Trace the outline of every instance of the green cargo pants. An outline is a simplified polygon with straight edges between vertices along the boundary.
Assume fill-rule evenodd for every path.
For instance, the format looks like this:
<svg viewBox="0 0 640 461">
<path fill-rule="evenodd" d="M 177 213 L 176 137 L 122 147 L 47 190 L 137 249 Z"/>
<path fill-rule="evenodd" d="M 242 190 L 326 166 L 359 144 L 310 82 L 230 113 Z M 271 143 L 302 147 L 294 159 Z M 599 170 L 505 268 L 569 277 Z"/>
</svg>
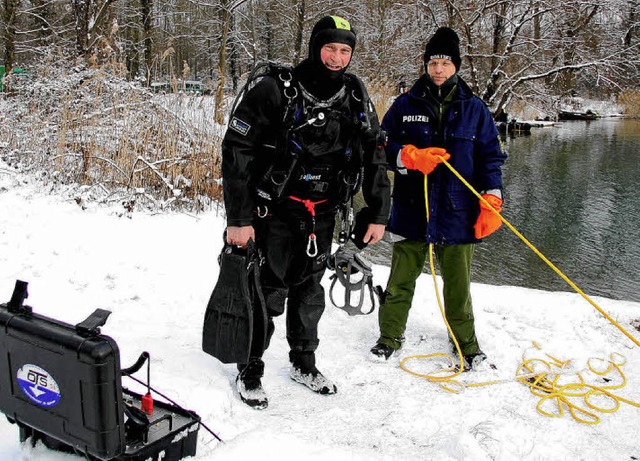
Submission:
<svg viewBox="0 0 640 461">
<path fill-rule="evenodd" d="M 412 302 L 417 278 L 420 274 L 428 256 L 429 243 L 404 240 L 394 243 L 390 276 L 387 285 L 384 301 L 380 307 L 379 314 L 380 338 L 378 342 L 398 349 L 402 346 L 403 336 Z M 461 244 L 459 245 L 434 245 L 434 251 L 443 281 L 443 294 L 446 318 L 461 348 L 463 356 L 480 351 L 475 332 L 470 287 L 471 266 L 475 244 Z"/>
</svg>

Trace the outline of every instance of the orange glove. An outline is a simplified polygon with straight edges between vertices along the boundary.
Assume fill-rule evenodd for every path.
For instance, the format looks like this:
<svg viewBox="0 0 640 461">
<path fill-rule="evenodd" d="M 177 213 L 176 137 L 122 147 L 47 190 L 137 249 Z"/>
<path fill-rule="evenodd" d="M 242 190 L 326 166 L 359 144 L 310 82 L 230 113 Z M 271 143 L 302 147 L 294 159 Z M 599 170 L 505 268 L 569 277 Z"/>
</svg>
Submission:
<svg viewBox="0 0 640 461">
<path fill-rule="evenodd" d="M 474 226 L 475 233 L 475 237 L 479 239 L 486 237 L 492 234 L 502 225 L 502 221 L 499 216 L 494 213 L 488 205 L 486 205 L 481 199 L 480 204 L 480 213 Z M 483 194 L 482 196 L 499 214 L 502 210 L 502 206 L 503 200 L 495 195 L 489 194 Z"/>
<path fill-rule="evenodd" d="M 439 163 L 450 158 L 450 154 L 447 153 L 445 149 L 437 147 L 431 147 L 420 149 L 413 145 L 409 144 L 404 146 L 401 152 L 401 160 L 405 167 L 409 169 L 421 171 L 424 175 L 427 175 L 433 171 Z"/>
</svg>

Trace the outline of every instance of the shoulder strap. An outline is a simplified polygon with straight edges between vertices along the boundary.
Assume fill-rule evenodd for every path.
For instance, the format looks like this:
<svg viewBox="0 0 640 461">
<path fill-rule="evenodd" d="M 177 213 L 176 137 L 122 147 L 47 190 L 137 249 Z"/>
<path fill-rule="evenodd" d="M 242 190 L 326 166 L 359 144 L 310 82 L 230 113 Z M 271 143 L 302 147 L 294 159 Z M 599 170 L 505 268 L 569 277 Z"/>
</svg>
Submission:
<svg viewBox="0 0 640 461">
<path fill-rule="evenodd" d="M 270 63 L 271 67 L 270 74 L 276 81 L 281 91 L 284 107 L 282 120 L 285 125 L 292 121 L 291 116 L 295 114 L 296 105 L 300 95 L 297 83 L 294 76 L 293 67 L 282 65 L 274 63 Z"/>
<path fill-rule="evenodd" d="M 347 88 L 349 95 L 350 104 L 356 115 L 356 123 L 363 132 L 365 132 L 373 128 L 371 119 L 369 115 L 374 109 L 371 101 L 365 86 L 361 79 L 355 75 L 350 73 L 345 73 Z"/>
<path fill-rule="evenodd" d="M 294 80 L 293 68 L 289 66 L 283 65 L 270 61 L 263 61 L 256 64 L 248 76 L 246 81 L 236 96 L 232 105 L 229 118 L 231 120 L 236 109 L 246 92 L 250 90 L 263 77 L 268 76 L 273 78 L 276 82 L 281 91 L 283 97 L 283 101 L 286 102 L 285 114 L 283 120 L 287 117 L 287 113 L 294 104 L 298 96 L 298 90 Z"/>
<path fill-rule="evenodd" d="M 355 103 L 359 105 L 362 110 L 367 109 L 367 105 L 370 99 L 368 93 L 364 84 L 361 79 L 354 74 L 350 73 L 344 73 L 345 79 L 350 99 Z"/>
</svg>

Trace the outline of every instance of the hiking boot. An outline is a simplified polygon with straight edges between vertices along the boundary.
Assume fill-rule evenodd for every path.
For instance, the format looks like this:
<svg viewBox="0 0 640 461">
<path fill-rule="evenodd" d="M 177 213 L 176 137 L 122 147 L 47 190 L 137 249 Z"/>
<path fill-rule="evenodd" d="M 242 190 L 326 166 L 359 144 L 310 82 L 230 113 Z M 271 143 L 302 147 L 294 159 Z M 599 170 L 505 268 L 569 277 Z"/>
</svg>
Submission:
<svg viewBox="0 0 640 461">
<path fill-rule="evenodd" d="M 325 395 L 335 394 L 338 391 L 336 385 L 324 376 L 315 366 L 315 356 L 313 352 L 290 351 L 290 358 L 292 365 L 290 371 L 290 376 L 292 380 L 304 385 L 313 391 L 320 394 Z"/>
<path fill-rule="evenodd" d="M 370 356 L 369 356 L 372 361 L 379 362 L 385 362 L 392 356 L 395 351 L 392 347 L 386 344 L 378 343 L 373 347 L 371 348 L 370 352 Z"/>
<path fill-rule="evenodd" d="M 337 386 L 324 376 L 317 368 L 306 373 L 299 368 L 292 366 L 290 372 L 290 377 L 295 381 L 304 385 L 316 393 L 324 395 L 329 395 L 337 393 Z"/>
<path fill-rule="evenodd" d="M 483 362 L 487 359 L 486 354 L 480 351 L 474 353 L 463 355 L 464 369 L 463 371 L 466 372 L 476 368 Z M 459 369 L 459 364 L 456 365 L 456 370 Z"/>
<path fill-rule="evenodd" d="M 252 359 L 246 366 L 239 364 L 238 369 L 242 368 L 236 379 L 236 385 L 239 396 L 244 403 L 253 408 L 261 410 L 267 408 L 268 404 L 268 400 L 265 392 L 262 386 L 261 379 L 264 368 L 264 363 L 259 359 Z"/>
</svg>

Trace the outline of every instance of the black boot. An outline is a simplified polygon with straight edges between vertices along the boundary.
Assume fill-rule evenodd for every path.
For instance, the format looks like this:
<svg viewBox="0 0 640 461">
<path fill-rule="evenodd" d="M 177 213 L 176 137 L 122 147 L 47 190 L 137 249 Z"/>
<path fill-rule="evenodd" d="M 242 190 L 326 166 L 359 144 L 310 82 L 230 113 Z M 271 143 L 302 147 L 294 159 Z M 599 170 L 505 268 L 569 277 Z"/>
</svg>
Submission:
<svg viewBox="0 0 640 461">
<path fill-rule="evenodd" d="M 384 362 L 388 361 L 390 357 L 395 353 L 395 349 L 390 346 L 382 343 L 378 343 L 370 349 L 370 360 L 378 362 Z"/>
<path fill-rule="evenodd" d="M 265 409 L 268 405 L 268 400 L 265 392 L 262 386 L 261 379 L 264 372 L 264 362 L 259 358 L 251 358 L 248 364 L 238 364 L 239 373 L 236 379 L 237 390 L 240 396 L 241 400 L 249 406 L 255 409 Z"/>
<path fill-rule="evenodd" d="M 335 394 L 338 388 L 318 370 L 315 365 L 315 356 L 314 352 L 302 351 L 290 351 L 289 355 L 292 365 L 290 371 L 290 377 L 295 381 L 304 385 L 315 392 L 324 395 Z"/>
<path fill-rule="evenodd" d="M 487 359 L 486 354 L 480 350 L 478 352 L 469 354 L 463 356 L 464 362 L 464 371 L 469 371 L 473 369 L 477 369 L 478 366 Z"/>
<path fill-rule="evenodd" d="M 484 362 L 487 358 L 486 354 L 479 350 L 480 351 L 471 354 L 463 355 L 463 372 L 467 372 L 472 370 L 476 370 L 480 364 Z M 454 365 L 454 370 L 457 371 L 460 369 L 459 363 Z M 490 364 L 489 367 L 494 368 L 496 367 Z"/>
</svg>

